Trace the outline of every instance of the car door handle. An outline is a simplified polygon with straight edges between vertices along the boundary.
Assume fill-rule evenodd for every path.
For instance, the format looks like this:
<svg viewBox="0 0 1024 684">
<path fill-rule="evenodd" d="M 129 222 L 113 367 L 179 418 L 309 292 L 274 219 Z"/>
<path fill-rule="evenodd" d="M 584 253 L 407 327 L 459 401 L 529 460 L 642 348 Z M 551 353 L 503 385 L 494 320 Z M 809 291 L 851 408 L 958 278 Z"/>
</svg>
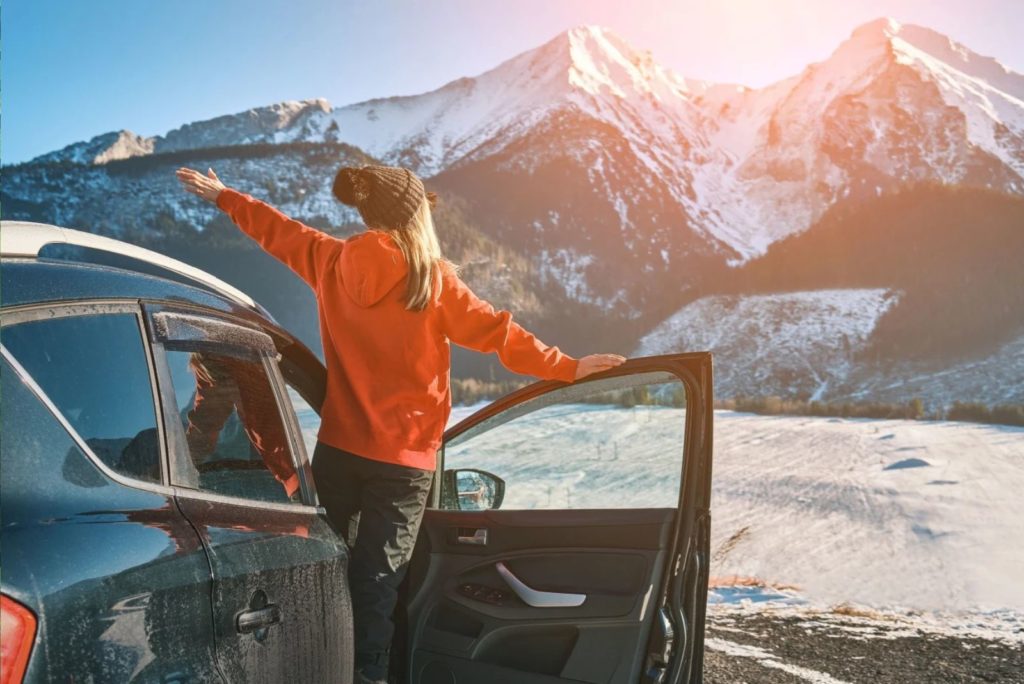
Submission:
<svg viewBox="0 0 1024 684">
<path fill-rule="evenodd" d="M 478 528 L 474 530 L 472 535 L 464 534 L 463 528 L 459 528 L 456 535 L 456 540 L 458 544 L 487 546 L 488 532 L 486 528 Z M 464 530 L 468 532 L 470 530 Z"/>
<path fill-rule="evenodd" d="M 236 620 L 236 625 L 238 633 L 250 633 L 280 622 L 281 618 L 280 610 L 277 605 L 272 604 L 260 609 L 250 610 L 245 611 L 239 614 Z"/>
<path fill-rule="evenodd" d="M 529 606 L 539 608 L 556 608 L 577 607 L 583 604 L 587 598 L 587 594 L 580 594 L 540 591 L 529 587 L 511 572 L 503 562 L 497 562 L 496 567 L 499 574 L 521 600 Z"/>
</svg>

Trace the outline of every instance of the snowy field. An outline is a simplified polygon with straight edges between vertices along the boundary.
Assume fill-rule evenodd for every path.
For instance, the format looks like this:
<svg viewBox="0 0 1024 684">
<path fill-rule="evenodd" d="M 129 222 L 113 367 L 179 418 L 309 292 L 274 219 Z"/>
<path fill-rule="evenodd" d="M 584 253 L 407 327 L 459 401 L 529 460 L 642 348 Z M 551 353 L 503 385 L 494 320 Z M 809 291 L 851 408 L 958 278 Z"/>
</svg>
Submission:
<svg viewBox="0 0 1024 684">
<path fill-rule="evenodd" d="M 1024 563 L 1024 522 L 1020 506 L 1024 482 L 1024 428 L 946 422 L 757 416 L 716 411 L 712 568 L 714 574 L 756 577 L 774 583 L 794 585 L 812 602 L 852 602 L 874 606 L 896 606 L 927 610 L 1024 610 L 1024 584 L 1019 580 Z"/>
</svg>

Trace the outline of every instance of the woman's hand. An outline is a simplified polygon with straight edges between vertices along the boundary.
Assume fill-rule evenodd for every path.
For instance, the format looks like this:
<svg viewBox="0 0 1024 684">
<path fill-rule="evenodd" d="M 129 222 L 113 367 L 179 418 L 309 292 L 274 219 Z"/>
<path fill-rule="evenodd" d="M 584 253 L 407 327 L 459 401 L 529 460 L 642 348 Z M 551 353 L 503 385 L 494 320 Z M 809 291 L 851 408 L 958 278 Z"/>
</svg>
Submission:
<svg viewBox="0 0 1024 684">
<path fill-rule="evenodd" d="M 225 187 L 211 167 L 205 176 L 196 170 L 182 167 L 176 171 L 176 175 L 185 190 L 200 197 L 209 202 L 215 204 L 220 193 Z"/>
<path fill-rule="evenodd" d="M 595 373 L 613 368 L 620 365 L 626 361 L 625 357 L 614 354 L 594 354 L 579 358 L 575 379 L 578 380 Z"/>
</svg>

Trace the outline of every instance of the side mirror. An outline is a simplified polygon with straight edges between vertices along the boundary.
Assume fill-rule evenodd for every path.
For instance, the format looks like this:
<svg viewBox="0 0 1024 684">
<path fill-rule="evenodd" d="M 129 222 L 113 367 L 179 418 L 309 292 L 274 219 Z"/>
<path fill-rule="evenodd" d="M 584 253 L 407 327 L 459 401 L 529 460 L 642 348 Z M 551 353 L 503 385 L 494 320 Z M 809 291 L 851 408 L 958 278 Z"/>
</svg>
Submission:
<svg viewBox="0 0 1024 684">
<path fill-rule="evenodd" d="M 503 501 L 505 490 L 505 480 L 489 472 L 473 469 L 444 470 L 442 478 L 442 507 L 447 510 L 481 511 L 498 509 Z"/>
</svg>

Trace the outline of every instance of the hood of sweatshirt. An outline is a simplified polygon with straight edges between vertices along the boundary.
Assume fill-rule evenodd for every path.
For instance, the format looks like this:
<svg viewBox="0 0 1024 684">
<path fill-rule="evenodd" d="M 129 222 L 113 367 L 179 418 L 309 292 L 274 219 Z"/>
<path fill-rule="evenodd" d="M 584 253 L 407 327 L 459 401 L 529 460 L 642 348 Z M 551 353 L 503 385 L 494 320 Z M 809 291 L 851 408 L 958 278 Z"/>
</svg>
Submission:
<svg viewBox="0 0 1024 684">
<path fill-rule="evenodd" d="M 397 285 L 405 280 L 407 269 L 404 257 L 394 241 L 385 233 L 378 231 L 367 231 L 346 240 L 340 256 L 340 270 L 345 291 L 359 306 L 370 307 L 378 302 Z"/>
</svg>

